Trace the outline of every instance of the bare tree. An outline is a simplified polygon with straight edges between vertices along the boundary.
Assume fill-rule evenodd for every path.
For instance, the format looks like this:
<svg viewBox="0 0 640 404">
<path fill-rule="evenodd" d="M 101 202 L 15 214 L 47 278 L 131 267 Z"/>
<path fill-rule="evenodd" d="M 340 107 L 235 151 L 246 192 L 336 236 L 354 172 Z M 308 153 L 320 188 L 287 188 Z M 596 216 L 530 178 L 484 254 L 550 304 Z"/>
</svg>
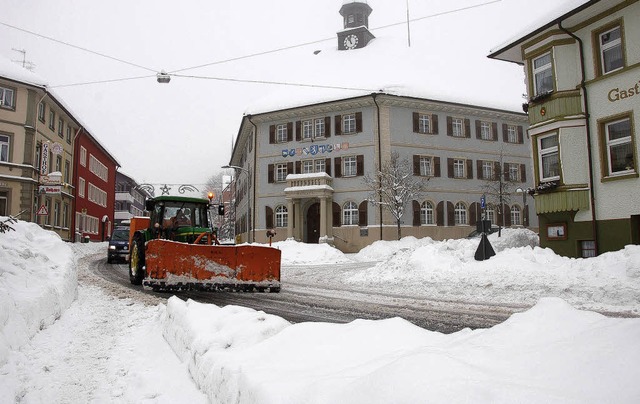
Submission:
<svg viewBox="0 0 640 404">
<path fill-rule="evenodd" d="M 398 152 L 393 152 L 390 159 L 382 165 L 381 169 L 373 175 L 368 174 L 364 176 L 365 185 L 372 191 L 368 198 L 368 202 L 377 206 L 381 206 L 393 215 L 396 221 L 397 227 L 397 234 L 398 240 L 401 239 L 401 219 L 405 212 L 405 207 L 412 199 L 420 199 L 422 195 L 426 192 L 426 183 L 428 180 L 413 175 L 413 168 L 408 159 L 400 159 Z"/>
<path fill-rule="evenodd" d="M 483 191 L 486 196 L 486 202 L 488 206 L 496 207 L 496 214 L 502 219 L 498 221 L 498 235 L 501 236 L 501 231 L 502 227 L 505 227 L 505 215 L 510 214 L 510 212 L 504 212 L 504 206 L 511 204 L 511 195 L 513 192 L 513 183 L 510 179 L 509 173 L 504 163 L 503 151 L 501 149 L 499 161 L 495 164 L 490 177 L 486 178 L 486 182 L 483 186 Z"/>
<path fill-rule="evenodd" d="M 201 191 L 203 197 L 207 198 L 210 191 L 214 193 L 213 194 L 217 197 L 221 196 L 223 188 L 223 172 L 219 172 L 214 174 L 208 178 L 205 184 L 203 189 Z"/>
</svg>

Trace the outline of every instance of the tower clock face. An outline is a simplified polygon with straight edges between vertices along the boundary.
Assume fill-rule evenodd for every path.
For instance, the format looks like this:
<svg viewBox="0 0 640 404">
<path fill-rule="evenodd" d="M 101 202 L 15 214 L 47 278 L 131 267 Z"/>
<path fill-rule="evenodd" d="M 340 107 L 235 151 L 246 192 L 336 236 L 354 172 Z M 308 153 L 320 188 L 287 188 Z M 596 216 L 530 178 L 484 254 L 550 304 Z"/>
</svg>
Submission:
<svg viewBox="0 0 640 404">
<path fill-rule="evenodd" d="M 358 38 L 355 34 L 351 34 L 347 36 L 346 36 L 343 43 L 346 50 L 347 49 L 355 49 L 358 43 Z"/>
</svg>

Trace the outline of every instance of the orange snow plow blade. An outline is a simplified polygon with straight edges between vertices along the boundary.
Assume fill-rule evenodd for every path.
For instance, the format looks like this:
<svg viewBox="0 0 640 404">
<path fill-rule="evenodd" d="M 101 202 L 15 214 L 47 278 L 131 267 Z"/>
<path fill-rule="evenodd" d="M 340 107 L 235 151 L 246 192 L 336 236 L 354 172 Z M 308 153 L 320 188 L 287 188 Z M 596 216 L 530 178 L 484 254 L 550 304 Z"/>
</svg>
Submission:
<svg viewBox="0 0 640 404">
<path fill-rule="evenodd" d="M 158 290 L 187 290 L 191 289 L 204 290 L 232 289 L 243 290 L 251 290 L 255 288 L 261 291 L 268 290 L 274 292 L 278 292 L 280 288 L 280 273 L 281 251 L 272 247 L 245 245 L 221 245 L 189 244 L 160 239 L 147 241 L 145 251 L 145 258 L 146 276 L 142 284 Z"/>
</svg>

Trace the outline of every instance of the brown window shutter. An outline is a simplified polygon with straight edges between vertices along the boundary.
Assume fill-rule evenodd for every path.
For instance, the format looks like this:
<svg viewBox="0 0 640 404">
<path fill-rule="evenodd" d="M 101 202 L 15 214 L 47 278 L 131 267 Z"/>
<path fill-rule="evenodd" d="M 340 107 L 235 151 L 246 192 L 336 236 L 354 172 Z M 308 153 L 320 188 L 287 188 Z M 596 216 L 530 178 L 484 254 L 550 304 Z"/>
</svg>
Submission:
<svg viewBox="0 0 640 404">
<path fill-rule="evenodd" d="M 447 225 L 450 226 L 454 226 L 455 224 L 455 214 L 454 205 L 451 201 L 447 201 Z"/>
<path fill-rule="evenodd" d="M 341 120 L 341 115 L 336 115 L 334 119 L 334 123 L 335 135 L 337 136 L 342 135 Z"/>
<path fill-rule="evenodd" d="M 492 180 L 498 180 L 501 173 L 501 169 L 500 162 L 494 162 L 494 165 L 493 176 Z"/>
<path fill-rule="evenodd" d="M 419 113 L 417 112 L 413 112 L 413 132 L 415 133 L 419 133 Z"/>
<path fill-rule="evenodd" d="M 331 175 L 331 158 L 326 158 L 325 161 L 325 171 L 330 177 Z"/>
<path fill-rule="evenodd" d="M 506 124 L 502 124 L 502 128 L 503 142 L 508 142 L 508 125 Z"/>
<path fill-rule="evenodd" d="M 357 176 L 364 176 L 364 155 L 357 155 L 356 158 L 357 167 L 356 165 L 357 171 Z"/>
<path fill-rule="evenodd" d="M 439 226 L 444 226 L 444 202 L 442 201 L 437 204 L 436 211 L 436 225 Z"/>
<path fill-rule="evenodd" d="M 269 164 L 268 167 L 268 183 L 274 183 L 274 164 Z"/>
<path fill-rule="evenodd" d="M 484 173 L 482 169 L 483 162 L 482 160 L 478 160 L 476 161 L 477 171 L 477 178 L 480 179 L 485 179 L 484 177 Z"/>
<path fill-rule="evenodd" d="M 273 229 L 273 218 L 274 220 L 273 214 L 273 210 L 271 207 L 267 206 L 265 206 L 265 210 L 266 228 L 269 229 Z"/>
<path fill-rule="evenodd" d="M 470 126 L 470 119 L 466 118 L 464 119 L 465 131 L 465 137 L 469 138 L 471 137 Z"/>
<path fill-rule="evenodd" d="M 296 161 L 295 164 L 295 174 L 301 174 L 301 161 Z"/>
<path fill-rule="evenodd" d="M 368 226 L 368 201 L 364 201 L 360 203 L 359 208 L 359 226 L 363 227 Z"/>
<path fill-rule="evenodd" d="M 469 211 L 469 225 L 473 226 L 475 225 L 477 221 L 477 217 L 480 216 L 478 210 L 479 204 L 476 202 L 474 202 L 470 204 Z"/>
<path fill-rule="evenodd" d="M 420 156 L 416 155 L 414 155 L 413 158 L 413 175 L 415 176 L 419 176 L 420 174 Z"/>
<path fill-rule="evenodd" d="M 497 210 L 496 219 L 496 224 L 500 226 L 504 223 L 503 220 L 504 211 L 503 209 L 499 209 Z"/>
<path fill-rule="evenodd" d="M 302 140 L 301 121 L 296 121 L 295 125 L 296 131 L 296 141 L 300 141 Z"/>
<path fill-rule="evenodd" d="M 523 144 L 524 142 L 523 132 L 523 128 L 522 126 L 518 126 L 517 129 L 518 139 L 518 143 Z"/>
<path fill-rule="evenodd" d="M 504 163 L 503 166 L 503 177 L 504 181 L 510 181 L 509 172 L 509 163 Z"/>
<path fill-rule="evenodd" d="M 475 120 L 475 125 L 476 139 L 480 139 L 481 137 L 481 121 L 479 120 Z"/>
<path fill-rule="evenodd" d="M 469 179 L 473 179 L 473 161 L 472 159 L 468 159 L 467 161 L 466 159 L 467 177 Z"/>
<path fill-rule="evenodd" d="M 292 122 L 288 122 L 287 125 L 287 141 L 289 141 L 289 142 L 293 140 L 293 124 Z"/>
<path fill-rule="evenodd" d="M 448 158 L 447 161 L 448 177 L 450 178 L 454 178 L 454 161 L 452 158 Z"/>
<path fill-rule="evenodd" d="M 341 157 L 338 157 L 334 158 L 334 165 L 335 177 L 338 178 L 342 177 L 341 172 Z"/>
<path fill-rule="evenodd" d="M 440 157 L 434 157 L 434 175 L 435 177 L 439 177 L 441 176 L 441 172 Z"/>
<path fill-rule="evenodd" d="M 357 112 L 355 113 L 356 123 L 356 132 L 358 133 L 363 131 L 362 118 L 362 112 Z"/>
<path fill-rule="evenodd" d="M 332 226 L 335 227 L 340 227 L 341 225 L 341 209 L 339 204 L 335 202 L 333 202 L 332 207 Z"/>
<path fill-rule="evenodd" d="M 288 162 L 287 165 L 287 175 L 292 174 L 294 173 L 293 168 L 293 162 Z"/>
<path fill-rule="evenodd" d="M 492 122 L 491 127 L 491 138 L 493 141 L 497 141 L 498 139 L 498 126 L 496 122 Z"/>
<path fill-rule="evenodd" d="M 503 210 L 505 215 L 504 217 L 505 221 L 504 222 L 506 227 L 510 227 L 511 225 L 511 213 L 509 205 L 505 204 L 504 203 Z"/>
<path fill-rule="evenodd" d="M 328 116 L 324 118 L 325 122 L 325 137 L 331 137 L 331 118 L 332 117 Z"/>
<path fill-rule="evenodd" d="M 414 200 L 412 201 L 413 213 L 413 226 L 419 226 L 421 225 L 420 214 L 420 204 L 418 201 Z"/>
<path fill-rule="evenodd" d="M 520 167 L 520 181 L 523 183 L 527 182 L 526 181 L 526 166 L 525 164 L 521 164 Z"/>
<path fill-rule="evenodd" d="M 275 136 L 275 125 L 270 125 L 269 130 L 269 142 L 270 144 L 274 144 L 276 143 Z"/>
<path fill-rule="evenodd" d="M 432 126 L 431 129 L 431 133 L 433 134 L 437 134 L 439 133 L 438 116 L 439 115 L 433 114 L 431 117 Z"/>
<path fill-rule="evenodd" d="M 453 136 L 452 127 L 452 118 L 451 116 L 447 116 L 447 135 L 449 136 Z"/>
</svg>

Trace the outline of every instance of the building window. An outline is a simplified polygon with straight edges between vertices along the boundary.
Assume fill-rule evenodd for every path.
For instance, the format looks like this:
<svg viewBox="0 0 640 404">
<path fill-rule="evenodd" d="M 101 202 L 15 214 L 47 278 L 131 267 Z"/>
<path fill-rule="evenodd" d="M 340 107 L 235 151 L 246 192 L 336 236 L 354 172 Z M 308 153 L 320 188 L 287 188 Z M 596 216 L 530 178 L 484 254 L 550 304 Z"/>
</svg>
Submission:
<svg viewBox="0 0 640 404">
<path fill-rule="evenodd" d="M 457 118 L 453 117 L 451 121 L 452 125 L 452 136 L 457 137 L 463 137 L 465 136 L 464 129 L 464 120 L 461 118 Z"/>
<path fill-rule="evenodd" d="M 80 149 L 80 164 L 85 167 L 86 167 L 86 158 L 87 152 L 86 148 L 85 148 L 81 146 Z"/>
<path fill-rule="evenodd" d="M 356 118 L 355 114 L 347 114 L 342 117 L 342 133 L 345 134 L 355 133 L 356 131 Z"/>
<path fill-rule="evenodd" d="M 66 142 L 69 144 L 71 144 L 71 128 L 72 127 L 68 126 L 66 128 Z"/>
<path fill-rule="evenodd" d="M 44 216 L 44 224 L 47 226 L 51 225 L 50 224 L 50 219 L 51 213 L 50 215 L 51 209 L 51 202 L 50 198 L 45 198 L 45 202 L 44 202 L 46 210 L 48 214 Z"/>
<path fill-rule="evenodd" d="M 315 172 L 318 173 L 326 172 L 326 160 L 324 159 L 316 159 L 315 161 L 314 159 L 315 168 Z"/>
<path fill-rule="evenodd" d="M 482 178 L 486 180 L 493 180 L 494 178 L 494 171 L 493 173 L 495 163 L 490 161 L 483 161 L 482 164 Z"/>
<path fill-rule="evenodd" d="M 622 42 L 621 33 L 621 27 L 619 26 L 602 33 L 599 35 L 600 59 L 601 67 L 603 74 L 606 74 L 621 69 L 624 65 Z"/>
<path fill-rule="evenodd" d="M 435 224 L 434 217 L 434 208 L 432 202 L 426 201 L 421 204 L 420 215 L 421 225 L 431 225 Z"/>
<path fill-rule="evenodd" d="M 495 223 L 496 214 L 495 209 L 493 206 L 490 206 L 486 208 L 485 213 L 485 219 L 490 221 L 491 223 Z"/>
<path fill-rule="evenodd" d="M 491 123 L 489 122 L 481 122 L 480 125 L 480 138 L 483 140 L 493 140 L 493 137 L 491 127 Z"/>
<path fill-rule="evenodd" d="M 53 222 L 54 227 L 60 227 L 60 203 L 59 201 L 55 201 L 54 203 Z"/>
<path fill-rule="evenodd" d="M 38 118 L 41 122 L 45 122 L 45 104 L 42 102 L 40 102 L 38 106 Z"/>
<path fill-rule="evenodd" d="M 420 176 L 432 176 L 434 175 L 433 164 L 433 157 L 429 157 L 421 156 L 419 160 L 420 168 Z"/>
<path fill-rule="evenodd" d="M 302 162 L 302 173 L 305 174 L 313 173 L 314 168 L 314 164 L 313 160 L 306 160 Z"/>
<path fill-rule="evenodd" d="M 584 241 L 580 241 L 580 249 L 581 257 L 584 258 L 588 258 L 595 257 L 596 255 L 596 248 L 595 241 L 591 240 L 582 240 Z"/>
<path fill-rule="evenodd" d="M 551 52 L 549 52 L 533 60 L 534 95 L 539 96 L 553 91 L 553 85 L 552 62 Z"/>
<path fill-rule="evenodd" d="M 275 169 L 276 178 L 276 182 L 282 182 L 286 181 L 287 174 L 287 164 L 285 163 L 279 163 L 281 164 L 276 164 Z"/>
<path fill-rule="evenodd" d="M 11 109 L 15 108 L 15 91 L 12 89 L 4 87 L 0 87 L 0 107 L 3 108 Z"/>
<path fill-rule="evenodd" d="M 430 115 L 424 114 L 419 114 L 418 119 L 418 125 L 419 133 L 424 133 L 426 134 L 431 133 L 431 122 Z"/>
<path fill-rule="evenodd" d="M 69 209 L 69 205 L 67 204 L 63 204 L 62 219 L 62 227 L 66 229 L 67 227 L 68 229 L 68 221 Z"/>
<path fill-rule="evenodd" d="M 321 118 L 317 118 L 319 119 L 315 119 L 314 123 L 315 127 L 315 134 L 314 132 L 315 137 L 325 137 L 326 133 L 325 123 L 325 119 Z"/>
<path fill-rule="evenodd" d="M 78 186 L 78 195 L 80 198 L 84 198 L 85 196 L 85 179 L 81 177 L 79 177 Z"/>
<path fill-rule="evenodd" d="M 344 158 L 343 159 L 343 168 L 342 173 L 344 177 L 355 176 L 357 175 L 357 160 L 356 156 L 349 156 Z"/>
<path fill-rule="evenodd" d="M 519 139 L 518 134 L 517 127 L 513 125 L 508 125 L 507 128 L 507 142 L 510 143 L 519 143 Z"/>
<path fill-rule="evenodd" d="M 58 172 L 62 172 L 62 158 L 59 154 L 57 157 L 56 155 L 55 166 L 55 171 Z"/>
<path fill-rule="evenodd" d="M 59 118 L 58 123 L 58 136 L 61 138 L 63 138 L 64 128 L 64 122 L 62 118 Z"/>
<path fill-rule="evenodd" d="M 9 136 L 5 135 L 0 135 L 0 161 L 4 162 L 8 162 L 9 160 L 10 140 Z"/>
<path fill-rule="evenodd" d="M 454 210 L 454 215 L 455 225 L 466 225 L 467 223 L 467 211 L 466 207 L 463 202 L 459 202 L 455 205 Z"/>
<path fill-rule="evenodd" d="M 55 130 L 55 111 L 51 110 L 50 109 L 49 116 L 49 127 L 51 130 Z"/>
<path fill-rule="evenodd" d="M 358 223 L 359 214 L 357 204 L 354 202 L 348 202 L 343 205 L 343 225 L 357 225 Z"/>
<path fill-rule="evenodd" d="M 635 171 L 633 142 L 631 132 L 631 122 L 630 118 L 626 118 L 610 122 L 604 123 L 604 132 L 606 148 L 607 167 L 608 171 L 607 175 L 627 174 Z"/>
<path fill-rule="evenodd" d="M 520 181 L 520 168 L 519 164 L 515 164 L 507 163 L 508 169 L 508 180 L 513 182 L 517 182 Z"/>
<path fill-rule="evenodd" d="M 91 153 L 89 160 L 89 170 L 99 178 L 107 182 L 108 178 L 109 171 L 107 167 L 94 156 Z"/>
<path fill-rule="evenodd" d="M 302 138 L 305 139 L 312 139 L 313 137 L 313 124 L 311 120 L 306 120 L 302 122 Z"/>
<path fill-rule="evenodd" d="M 276 140 L 278 143 L 282 143 L 287 142 L 288 138 L 287 125 L 285 124 L 280 124 L 276 126 Z"/>
<path fill-rule="evenodd" d="M 466 178 L 465 169 L 465 160 L 461 159 L 454 159 L 453 164 L 454 179 L 455 178 Z"/>
<path fill-rule="evenodd" d="M 8 212 L 8 202 L 7 193 L 5 192 L 0 192 L 0 216 L 7 216 Z"/>
<path fill-rule="evenodd" d="M 89 200 L 100 206 L 105 207 L 107 206 L 107 193 L 103 190 L 91 183 L 89 183 L 88 192 L 88 200 Z"/>
<path fill-rule="evenodd" d="M 521 225 L 521 212 L 520 208 L 516 205 L 514 205 L 513 207 L 512 205 L 510 212 L 511 220 L 511 224 L 514 225 Z"/>
<path fill-rule="evenodd" d="M 540 137 L 538 141 L 538 156 L 540 168 L 540 181 L 550 181 L 559 179 L 559 156 L 558 135 L 554 134 L 548 136 Z"/>
<path fill-rule="evenodd" d="M 276 227 L 287 227 L 288 225 L 288 213 L 287 208 L 283 205 L 279 205 L 275 210 L 275 221 Z"/>
<path fill-rule="evenodd" d="M 69 160 L 65 160 L 64 171 L 64 182 L 67 184 L 71 183 L 70 182 L 70 162 Z"/>
</svg>

